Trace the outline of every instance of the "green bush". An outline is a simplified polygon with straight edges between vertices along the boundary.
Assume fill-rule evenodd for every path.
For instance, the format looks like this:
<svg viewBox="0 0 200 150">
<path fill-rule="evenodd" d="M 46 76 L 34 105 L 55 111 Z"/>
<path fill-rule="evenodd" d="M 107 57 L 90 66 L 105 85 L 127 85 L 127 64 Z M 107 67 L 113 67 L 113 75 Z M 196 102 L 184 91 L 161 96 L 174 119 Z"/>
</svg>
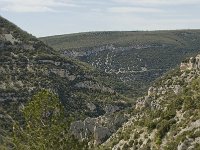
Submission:
<svg viewBox="0 0 200 150">
<path fill-rule="evenodd" d="M 170 126 L 169 121 L 165 120 L 162 120 L 157 126 L 156 128 L 158 129 L 158 136 L 161 140 L 165 135 L 170 129 Z"/>
</svg>

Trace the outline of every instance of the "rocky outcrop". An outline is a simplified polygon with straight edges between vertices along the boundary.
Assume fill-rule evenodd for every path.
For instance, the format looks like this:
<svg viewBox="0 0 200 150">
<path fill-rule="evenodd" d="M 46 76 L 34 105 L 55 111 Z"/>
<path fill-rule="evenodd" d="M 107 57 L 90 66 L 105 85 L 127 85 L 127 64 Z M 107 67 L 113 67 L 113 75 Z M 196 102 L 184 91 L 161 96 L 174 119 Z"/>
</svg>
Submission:
<svg viewBox="0 0 200 150">
<path fill-rule="evenodd" d="M 196 69 L 200 69 L 200 55 L 195 56 L 197 57 L 192 57 L 182 62 L 180 66 L 180 70 L 182 71 Z"/>
<path fill-rule="evenodd" d="M 21 42 L 19 40 L 14 38 L 12 34 L 2 34 L 1 36 L 0 34 L 1 37 L 0 38 L 4 38 L 2 39 L 10 42 L 13 44 L 16 42 Z"/>
<path fill-rule="evenodd" d="M 77 121 L 71 124 L 71 126 L 70 130 L 75 137 L 82 140 L 86 139 L 87 140 L 91 140 L 95 143 L 92 144 L 96 145 L 101 143 L 105 141 L 111 134 L 110 130 L 106 127 L 101 126 L 98 119 L 94 118 L 87 118 L 83 121 Z"/>
<path fill-rule="evenodd" d="M 91 145 L 98 145 L 106 141 L 124 122 L 126 122 L 128 117 L 125 115 L 115 114 L 111 113 L 113 114 L 108 114 L 95 118 L 91 118 L 89 117 L 82 121 L 76 121 L 71 124 L 70 131 L 74 136 L 80 140 L 86 140 L 90 141 Z"/>
</svg>

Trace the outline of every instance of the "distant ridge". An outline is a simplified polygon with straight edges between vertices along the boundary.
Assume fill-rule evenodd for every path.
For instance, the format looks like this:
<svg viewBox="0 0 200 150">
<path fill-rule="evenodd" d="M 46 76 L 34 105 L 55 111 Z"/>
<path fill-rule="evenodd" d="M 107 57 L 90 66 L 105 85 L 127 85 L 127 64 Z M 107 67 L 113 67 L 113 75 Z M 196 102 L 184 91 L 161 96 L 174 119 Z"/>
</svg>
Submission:
<svg viewBox="0 0 200 150">
<path fill-rule="evenodd" d="M 111 76 L 115 76 L 129 87 L 125 90 L 119 85 L 113 85 L 118 92 L 129 95 L 131 97 L 137 97 L 137 95 L 141 95 L 154 80 L 172 68 L 174 68 L 183 60 L 189 56 L 195 56 L 199 52 L 200 44 L 200 30 L 194 30 L 172 30 L 150 31 L 132 31 L 90 32 L 81 33 L 65 35 L 52 36 L 40 38 L 43 42 L 55 49 L 63 56 L 75 58 L 84 62 L 88 63 L 104 72 L 108 72 Z"/>
</svg>

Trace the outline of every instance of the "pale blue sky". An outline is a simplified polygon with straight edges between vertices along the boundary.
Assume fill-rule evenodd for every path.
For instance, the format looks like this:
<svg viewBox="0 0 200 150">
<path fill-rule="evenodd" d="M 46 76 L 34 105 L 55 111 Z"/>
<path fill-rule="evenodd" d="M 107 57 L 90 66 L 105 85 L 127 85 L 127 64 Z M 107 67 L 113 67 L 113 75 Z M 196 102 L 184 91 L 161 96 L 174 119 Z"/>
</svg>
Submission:
<svg viewBox="0 0 200 150">
<path fill-rule="evenodd" d="M 110 31 L 145 30 L 178 29 L 200 29 L 200 0 L 0 0 L 0 15 L 8 19 L 16 24 L 23 29 L 38 37 L 42 36 L 63 34 L 90 31 Z"/>
</svg>

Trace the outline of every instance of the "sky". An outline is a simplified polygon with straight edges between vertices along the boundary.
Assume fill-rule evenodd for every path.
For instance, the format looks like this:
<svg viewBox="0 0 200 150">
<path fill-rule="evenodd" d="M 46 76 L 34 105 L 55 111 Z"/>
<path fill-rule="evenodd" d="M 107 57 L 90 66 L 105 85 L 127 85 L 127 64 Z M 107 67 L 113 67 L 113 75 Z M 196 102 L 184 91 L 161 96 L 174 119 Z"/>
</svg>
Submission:
<svg viewBox="0 0 200 150">
<path fill-rule="evenodd" d="M 11 21 L 23 29 L 37 37 L 81 32 L 96 31 L 126 31 L 155 30 L 196 29 L 200 29 L 200 0 L 0 0 L 0 15 Z"/>
</svg>

